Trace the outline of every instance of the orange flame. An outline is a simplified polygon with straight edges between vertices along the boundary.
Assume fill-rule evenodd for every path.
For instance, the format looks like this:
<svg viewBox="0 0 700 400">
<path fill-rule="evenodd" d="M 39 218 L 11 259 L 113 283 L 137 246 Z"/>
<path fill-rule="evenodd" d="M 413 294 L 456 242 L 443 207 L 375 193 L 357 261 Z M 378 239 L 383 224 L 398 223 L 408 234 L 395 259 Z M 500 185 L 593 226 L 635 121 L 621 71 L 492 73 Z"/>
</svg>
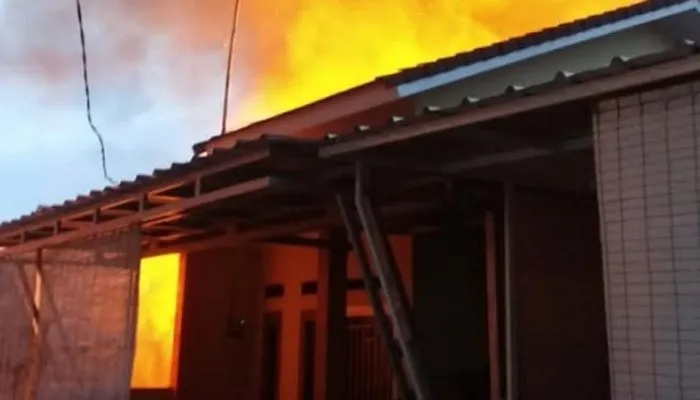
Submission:
<svg viewBox="0 0 700 400">
<path fill-rule="evenodd" d="M 549 26 L 635 3 L 640 0 L 595 0 L 584 2 L 564 0 L 538 0 L 534 2 L 506 0 L 381 0 L 295 0 L 270 2 L 250 0 L 242 0 L 240 35 L 235 53 L 234 83 L 240 90 L 233 96 L 238 105 L 230 122 L 239 125 L 280 113 L 403 68 L 430 61 Z M 141 276 L 136 358 L 132 387 L 170 387 L 179 278 L 179 254 L 143 259 Z M 181 0 L 162 7 L 151 6 L 141 12 L 152 17 L 149 22 L 159 30 L 169 30 L 180 48 L 195 53 L 203 49 L 211 50 L 223 42 L 232 6 L 232 0 Z"/>
<path fill-rule="evenodd" d="M 172 386 L 171 382 L 176 321 L 178 310 L 178 303 L 180 272 L 180 254 L 170 254 L 168 255 L 142 259 L 141 265 L 139 287 L 139 299 L 135 358 L 131 386 L 137 388 L 168 388 Z"/>
<path fill-rule="evenodd" d="M 639 0 L 593 0 L 589 2 L 575 2 L 560 0 L 540 0 L 533 2 L 518 2 L 510 0 L 436 0 L 428 2 L 421 0 L 358 0 L 354 1 L 324 0 L 291 1 L 282 9 L 272 13 L 262 2 L 244 1 L 243 16 L 262 26 L 252 26 L 252 39 L 268 53 L 250 59 L 255 64 L 248 69 L 255 84 L 239 108 L 236 122 L 248 122 L 282 112 L 373 79 L 377 76 L 529 32 L 633 3 Z M 285 40 L 276 46 L 268 44 L 265 29 L 284 30 Z M 262 20 L 261 13 L 265 14 L 268 19 Z"/>
</svg>

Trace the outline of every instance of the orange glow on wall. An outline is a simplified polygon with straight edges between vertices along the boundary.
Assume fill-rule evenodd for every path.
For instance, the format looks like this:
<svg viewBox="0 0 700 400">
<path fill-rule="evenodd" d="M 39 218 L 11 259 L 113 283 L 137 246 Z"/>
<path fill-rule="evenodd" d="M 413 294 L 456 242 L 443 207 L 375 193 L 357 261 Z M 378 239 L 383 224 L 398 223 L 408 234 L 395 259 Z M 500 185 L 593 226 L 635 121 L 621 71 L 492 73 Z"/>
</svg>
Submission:
<svg viewBox="0 0 700 400">
<path fill-rule="evenodd" d="M 136 341 L 136 349 L 131 384 L 135 388 L 168 388 L 172 386 L 172 368 L 174 361 L 174 347 L 178 310 L 178 295 L 180 284 L 180 266 L 181 258 L 179 254 L 169 254 L 161 256 L 146 258 L 141 261 L 141 265 L 139 285 L 139 299 Z"/>
</svg>

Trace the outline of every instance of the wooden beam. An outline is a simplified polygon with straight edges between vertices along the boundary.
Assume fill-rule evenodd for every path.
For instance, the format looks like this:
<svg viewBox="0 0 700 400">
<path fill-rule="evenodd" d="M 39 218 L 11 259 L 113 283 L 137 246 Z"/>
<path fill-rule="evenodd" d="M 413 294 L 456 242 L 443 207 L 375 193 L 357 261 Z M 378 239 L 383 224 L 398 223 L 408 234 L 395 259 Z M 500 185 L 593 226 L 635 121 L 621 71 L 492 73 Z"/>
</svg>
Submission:
<svg viewBox="0 0 700 400">
<path fill-rule="evenodd" d="M 316 318 L 314 389 L 314 400 L 330 400 L 343 399 L 345 394 L 346 360 L 345 352 L 347 331 L 346 306 L 347 264 L 347 241 L 342 230 L 335 229 L 325 234 L 331 246 L 319 252 L 318 284 Z"/>
<path fill-rule="evenodd" d="M 296 236 L 280 236 L 267 239 L 263 241 L 270 244 L 290 246 L 307 247 L 319 249 L 325 249 L 330 248 L 331 243 L 327 240 L 323 239 L 315 239 Z"/>
<path fill-rule="evenodd" d="M 102 208 L 101 211 L 102 215 L 109 217 L 121 217 L 133 214 L 135 211 L 116 208 Z"/>
<path fill-rule="evenodd" d="M 560 142 L 557 146 L 549 148 L 529 148 L 479 156 L 469 159 L 446 164 L 443 168 L 444 174 L 458 174 L 477 169 L 525 161 L 536 158 L 551 156 L 565 152 L 584 150 L 592 148 L 592 137 L 583 137 Z"/>
<path fill-rule="evenodd" d="M 16 246 L 0 250 L 0 259 L 14 255 L 79 239 L 119 229 L 167 214 L 180 212 L 218 201 L 224 200 L 229 198 L 258 193 L 271 188 L 276 180 L 272 177 L 263 177 L 204 194 L 199 196 L 149 209 L 132 215 L 103 222 L 84 229 L 63 233 L 43 239 L 25 242 Z"/>
<path fill-rule="evenodd" d="M 219 163 L 206 168 L 197 169 L 169 179 L 153 179 L 157 182 L 145 184 L 138 188 L 121 195 L 112 195 L 108 192 L 92 201 L 87 201 L 80 205 L 62 207 L 65 209 L 54 212 L 48 212 L 44 215 L 30 218 L 34 221 L 11 223 L 4 227 L 0 228 L 0 237 L 17 235 L 24 231 L 40 229 L 45 226 L 52 226 L 57 221 L 89 216 L 94 213 L 96 209 L 110 209 L 118 212 L 113 208 L 132 202 L 140 203 L 145 194 L 152 191 L 162 191 L 189 183 L 194 184 L 202 178 L 216 173 L 261 161 L 268 157 L 270 153 L 267 149 L 235 157 L 228 161 Z M 188 200 L 196 199 L 200 196 L 188 198 Z"/>
<path fill-rule="evenodd" d="M 158 205 L 161 204 L 166 204 L 179 201 L 184 199 L 183 197 L 173 196 L 158 194 L 149 194 L 148 196 L 147 194 L 147 199 L 150 204 L 154 204 Z"/>
<path fill-rule="evenodd" d="M 361 138 L 327 145 L 319 150 L 319 157 L 326 158 L 409 139 L 427 136 L 439 132 L 537 110 L 569 102 L 597 97 L 617 92 L 626 89 L 694 73 L 700 72 L 700 56 L 696 55 L 678 60 L 671 61 L 645 68 L 641 68 L 610 77 L 596 79 L 519 98 L 503 101 L 477 108 L 468 108 L 455 114 L 391 129 Z"/>
<path fill-rule="evenodd" d="M 205 238 L 201 240 L 188 243 L 183 243 L 166 246 L 155 246 L 144 250 L 144 256 L 154 256 L 177 252 L 193 252 L 218 247 L 231 247 L 248 243 L 260 241 L 275 237 L 293 235 L 340 225 L 341 221 L 338 215 L 333 214 L 313 219 L 306 219 L 293 223 L 287 223 L 251 231 L 234 231 L 218 236 Z M 434 210 L 442 206 L 438 203 L 432 202 L 406 202 L 382 207 L 381 214 L 384 218 L 388 218 L 433 208 Z"/>
</svg>

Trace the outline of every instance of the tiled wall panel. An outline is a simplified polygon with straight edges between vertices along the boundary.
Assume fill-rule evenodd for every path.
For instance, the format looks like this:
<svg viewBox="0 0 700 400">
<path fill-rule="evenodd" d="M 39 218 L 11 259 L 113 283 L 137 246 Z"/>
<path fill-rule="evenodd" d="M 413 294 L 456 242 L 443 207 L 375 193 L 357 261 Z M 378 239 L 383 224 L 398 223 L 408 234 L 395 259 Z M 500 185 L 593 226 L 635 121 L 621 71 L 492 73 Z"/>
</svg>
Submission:
<svg viewBox="0 0 700 400">
<path fill-rule="evenodd" d="M 599 102 L 594 118 L 595 134 L 595 149 L 604 269 L 612 397 L 616 400 L 633 399 L 700 399 L 700 82 L 692 82 Z"/>
</svg>

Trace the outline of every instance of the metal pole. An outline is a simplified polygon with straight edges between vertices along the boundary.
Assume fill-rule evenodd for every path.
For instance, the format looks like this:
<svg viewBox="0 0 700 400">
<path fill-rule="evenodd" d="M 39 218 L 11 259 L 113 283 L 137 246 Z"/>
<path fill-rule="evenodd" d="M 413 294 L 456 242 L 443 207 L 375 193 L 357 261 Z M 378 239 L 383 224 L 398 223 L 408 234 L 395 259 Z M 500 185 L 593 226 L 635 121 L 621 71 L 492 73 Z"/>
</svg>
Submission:
<svg viewBox="0 0 700 400">
<path fill-rule="evenodd" d="M 489 373 L 491 400 L 502 400 L 501 393 L 501 388 L 499 342 L 498 300 L 497 265 L 497 251 L 496 228 L 494 215 L 492 211 L 487 211 L 484 216 L 484 223 L 486 271 L 487 303 L 488 336 L 489 358 Z"/>
<path fill-rule="evenodd" d="M 233 10 L 231 30 L 229 36 L 227 60 L 226 66 L 224 95 L 222 105 L 222 112 L 221 129 L 220 133 L 223 135 L 226 131 L 228 112 L 231 72 L 233 53 L 233 48 L 235 44 L 236 33 L 238 26 L 239 13 L 241 0 L 233 0 L 235 1 Z"/>
<path fill-rule="evenodd" d="M 517 378 L 517 364 L 515 340 L 514 302 L 515 294 L 514 275 L 512 263 L 512 234 L 511 230 L 512 218 L 512 185 L 506 184 L 503 191 L 503 229 L 504 251 L 504 263 L 505 331 L 506 369 L 506 392 L 508 400 L 516 400 L 518 395 Z"/>
<path fill-rule="evenodd" d="M 409 321 L 408 304 L 404 286 L 393 259 L 388 246 L 385 234 L 381 230 L 371 203 L 365 192 L 366 186 L 366 170 L 362 164 L 358 162 L 356 172 L 356 186 L 355 201 L 359 219 L 365 232 L 370 255 L 387 298 L 387 304 L 388 314 L 394 325 L 395 332 L 402 355 L 408 380 L 414 391 L 417 400 L 431 400 L 432 396 L 424 370 L 420 364 Z"/>
<path fill-rule="evenodd" d="M 377 324 L 382 342 L 389 355 L 391 363 L 392 370 L 396 379 L 397 388 L 401 399 L 408 399 L 410 394 L 407 381 L 401 365 L 401 356 L 393 341 L 390 322 L 385 313 L 383 306 L 374 277 L 368 259 L 365 249 L 362 243 L 361 230 L 356 221 L 350 216 L 349 207 L 345 198 L 341 194 L 336 194 L 336 201 L 343 222 L 346 228 L 348 235 L 348 239 L 352 247 L 365 284 L 368 300 L 374 312 L 375 320 Z"/>
</svg>

